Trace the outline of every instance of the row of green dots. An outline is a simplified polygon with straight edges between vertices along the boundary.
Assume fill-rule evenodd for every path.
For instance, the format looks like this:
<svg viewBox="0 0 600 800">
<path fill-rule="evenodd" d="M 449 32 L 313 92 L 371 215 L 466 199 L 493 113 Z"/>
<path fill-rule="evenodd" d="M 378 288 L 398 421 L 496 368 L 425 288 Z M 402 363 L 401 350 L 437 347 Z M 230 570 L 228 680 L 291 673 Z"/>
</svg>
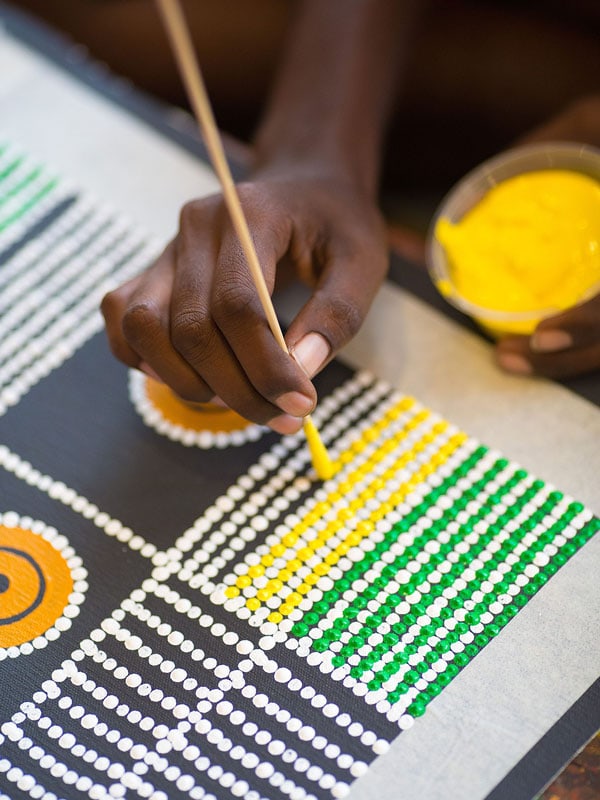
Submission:
<svg viewBox="0 0 600 800">
<path fill-rule="evenodd" d="M 428 604 L 442 594 L 446 585 L 452 585 L 463 571 L 503 529 L 507 522 L 517 516 L 525 505 L 538 493 L 540 487 L 532 486 L 522 495 L 520 499 L 504 512 L 485 534 L 481 534 L 475 544 L 453 564 L 444 581 L 432 588 L 427 597 Z M 501 550 L 488 562 L 489 566 L 481 568 L 467 587 L 448 603 L 437 618 L 439 623 L 453 615 L 454 611 L 463 606 L 463 598 L 468 599 L 474 591 L 480 589 L 481 583 L 486 580 L 493 568 L 503 561 L 507 553 L 512 551 L 526 533 L 526 526 L 521 526 L 520 532 L 509 537 L 506 552 Z M 418 618 L 426 613 L 426 605 L 416 604 L 390 632 L 400 637 L 405 634 Z M 351 669 L 351 676 L 358 678 L 382 657 L 373 651 Z M 407 658 L 397 653 L 394 659 L 397 665 L 394 672 L 401 668 Z M 357 648 L 353 646 L 352 651 L 342 649 L 338 655 L 349 657 Z M 557 502 L 547 500 L 545 513 L 549 513 Z M 390 634 L 386 634 L 385 643 L 391 642 Z M 389 645 L 380 651 L 381 655 L 389 650 Z M 372 618 L 366 621 L 372 626 L 376 623 Z M 355 639 L 353 645 L 359 644 Z M 398 603 L 403 598 L 398 597 Z M 538 523 L 533 522 L 531 527 Z M 381 643 L 376 649 L 382 647 Z M 346 646 L 350 645 L 351 639 Z"/>
<path fill-rule="evenodd" d="M 25 189 L 39 177 L 42 172 L 41 168 L 37 167 L 26 175 L 17 183 L 8 190 L 0 195 L 0 208 L 12 198 L 16 196 Z"/>
<path fill-rule="evenodd" d="M 572 555 L 587 543 L 600 529 L 600 520 L 596 518 L 584 526 L 580 531 L 551 558 L 548 565 L 524 586 L 522 590 L 495 620 L 485 627 L 484 631 L 476 636 L 473 643 L 466 646 L 464 651 L 456 656 L 443 672 L 422 691 L 408 708 L 407 712 L 413 716 L 419 716 L 424 712 L 427 705 L 488 643 L 529 600 L 564 563 L 565 548 Z M 553 541 L 582 509 L 581 503 L 572 503 L 566 513 L 524 551 L 519 561 L 504 578 L 508 585 L 513 584 L 515 580 L 544 548 Z M 412 680 L 426 670 L 414 669 L 414 674 L 406 673 L 401 684 L 388 694 L 388 701 L 393 704 L 408 690 L 407 681 L 408 676 Z M 450 646 L 456 639 L 455 635 L 449 635 L 436 646 L 435 650 L 439 658 L 449 650 Z M 489 593 L 474 609 L 475 613 L 482 614 L 496 598 L 495 593 Z"/>
<path fill-rule="evenodd" d="M 444 515 L 440 520 L 434 522 L 427 532 L 415 538 L 414 542 L 390 564 L 384 567 L 381 574 L 344 612 L 334 623 L 333 628 L 325 631 L 322 637 L 315 642 L 315 649 L 325 650 L 326 646 L 319 644 L 323 639 L 333 642 L 338 639 L 356 617 L 360 609 L 366 607 L 369 600 L 374 599 L 394 579 L 398 572 L 417 556 L 427 542 L 434 538 L 447 527 L 449 519 L 454 519 L 466 506 L 471 498 L 463 494 Z M 463 525 L 436 554 L 431 554 L 429 558 L 402 588 L 402 594 L 392 593 L 364 623 L 364 631 L 357 643 L 375 631 L 388 614 L 392 613 L 399 603 L 426 581 L 430 574 L 445 560 L 447 555 L 473 528 L 477 515 L 473 515 L 469 522 Z M 505 466 L 497 462 L 467 491 L 477 495 Z M 484 517 L 495 503 L 500 502 L 502 496 L 516 484 L 509 482 L 499 489 L 494 498 L 490 498 L 479 513 Z M 448 574 L 439 582 L 442 589 L 452 584 L 454 579 Z M 466 554 L 459 557 L 459 564 L 472 559 L 471 550 Z M 319 602 L 312 608 L 318 612 Z"/>
<path fill-rule="evenodd" d="M 9 162 L 0 172 L 0 184 L 1 184 L 14 173 L 23 162 L 23 157 L 18 157 Z"/>
<path fill-rule="evenodd" d="M 456 597 L 450 600 L 446 608 L 437 619 L 442 621 L 452 615 L 454 611 L 463 607 L 464 601 L 469 599 L 474 592 L 480 590 L 482 583 L 488 578 L 491 571 L 502 563 L 506 557 L 521 541 L 523 537 L 541 521 L 536 513 L 536 519 L 531 517 L 521 525 L 520 532 L 510 535 L 502 546 L 486 564 L 475 573 L 475 577 L 466 588 L 457 593 Z M 512 505 L 485 534 L 481 535 L 476 545 L 472 547 L 470 552 L 459 559 L 448 574 L 449 579 L 453 583 L 464 567 L 480 554 L 485 547 L 502 531 L 507 522 L 516 517 L 522 509 L 533 497 L 538 490 L 533 485 L 521 498 L 519 502 Z M 401 623 L 394 627 L 394 631 L 401 635 L 407 632 L 411 625 L 416 623 L 417 618 L 426 612 L 426 608 L 417 604 L 412 612 L 404 617 Z M 559 499 L 555 496 L 549 496 L 542 507 L 545 518 Z M 480 617 L 472 611 L 467 614 L 469 625 L 477 625 Z M 497 584 L 498 590 L 495 594 L 504 594 L 508 588 L 508 584 L 503 580 Z M 434 589 L 428 595 L 428 603 L 442 593 L 443 589 Z M 424 645 L 431 634 L 426 633 L 420 636 Z"/>
<path fill-rule="evenodd" d="M 489 449 L 481 445 L 464 461 L 453 472 L 440 486 L 433 490 L 400 521 L 393 526 L 385 535 L 383 541 L 345 572 L 344 576 L 337 581 L 332 588 L 324 593 L 320 601 L 293 626 L 291 634 L 299 638 L 308 634 L 312 626 L 316 626 L 319 621 L 335 604 L 346 590 L 371 567 L 400 535 L 407 532 L 426 512 L 434 503 L 473 468 L 484 456 Z"/>
<path fill-rule="evenodd" d="M 27 201 L 14 212 L 4 219 L 0 221 L 0 233 L 2 232 L 25 215 L 28 211 L 40 202 L 51 190 L 55 188 L 58 182 L 57 180 L 53 179 L 47 183 Z"/>
<path fill-rule="evenodd" d="M 377 596 L 396 576 L 399 570 L 404 569 L 416 556 L 427 542 L 434 538 L 447 527 L 448 521 L 455 518 L 489 481 L 493 479 L 506 465 L 504 460 L 499 460 L 465 493 L 446 511 L 441 519 L 434 522 L 426 532 L 414 540 L 413 544 L 406 548 L 405 552 L 383 568 L 381 576 L 373 581 L 372 587 L 368 588 L 354 604 L 347 608 L 342 617 L 335 621 L 333 629 L 341 634 L 358 614 L 357 607 L 366 607 L 368 600 Z M 396 593 L 389 595 L 387 600 L 365 623 L 367 635 L 377 629 L 387 614 L 392 612 L 405 595 L 411 594 L 446 558 L 446 556 L 467 533 L 471 532 L 476 521 L 488 514 L 491 506 L 500 501 L 503 495 L 518 482 L 519 478 L 515 478 L 499 489 L 495 496 L 490 498 L 478 514 L 471 517 L 468 523 L 463 524 L 457 533 L 452 535 L 448 543 L 442 546 L 437 554 L 432 554 L 428 559 L 403 587 L 402 595 Z M 440 583 L 442 589 L 454 582 L 452 578 L 444 577 Z M 401 531 L 395 529 L 388 538 L 395 542 Z M 325 633 L 331 641 L 340 637 L 331 637 L 331 629 Z M 374 549 L 381 551 L 388 548 L 384 545 Z"/>
</svg>

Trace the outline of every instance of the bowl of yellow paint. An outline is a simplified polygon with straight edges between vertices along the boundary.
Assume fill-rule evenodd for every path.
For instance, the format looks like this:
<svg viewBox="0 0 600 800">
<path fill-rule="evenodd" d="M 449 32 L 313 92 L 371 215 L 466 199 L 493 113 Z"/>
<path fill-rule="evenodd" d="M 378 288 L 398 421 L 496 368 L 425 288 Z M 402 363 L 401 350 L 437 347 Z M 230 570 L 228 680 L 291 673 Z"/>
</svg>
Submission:
<svg viewBox="0 0 600 800">
<path fill-rule="evenodd" d="M 428 237 L 427 260 L 430 275 L 441 294 L 453 305 L 470 315 L 495 338 L 508 334 L 530 334 L 541 319 L 578 303 L 600 292 L 600 149 L 573 143 L 544 143 L 513 149 L 488 160 L 462 179 L 444 199 L 433 219 Z"/>
</svg>

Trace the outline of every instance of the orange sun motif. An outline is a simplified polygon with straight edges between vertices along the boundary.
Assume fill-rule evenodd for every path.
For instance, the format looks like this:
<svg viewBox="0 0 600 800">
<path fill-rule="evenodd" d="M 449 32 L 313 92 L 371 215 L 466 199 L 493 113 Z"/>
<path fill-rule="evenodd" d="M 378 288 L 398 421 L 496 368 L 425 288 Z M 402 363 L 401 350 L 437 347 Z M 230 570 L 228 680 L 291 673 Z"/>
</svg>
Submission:
<svg viewBox="0 0 600 800">
<path fill-rule="evenodd" d="M 130 396 L 137 410 L 148 425 L 169 438 L 189 446 L 196 446 L 207 449 L 214 447 L 221 448 L 233 445 L 240 445 L 259 439 L 266 429 L 249 421 L 230 409 L 212 403 L 198 404 L 183 401 L 164 384 L 132 369 L 130 376 Z"/>
<path fill-rule="evenodd" d="M 52 544 L 43 537 L 23 528 L 0 526 L 0 647 L 4 648 L 29 642 L 47 631 L 61 616 L 69 603 L 69 598 L 73 590 L 73 580 L 70 569 L 63 556 Z"/>
</svg>

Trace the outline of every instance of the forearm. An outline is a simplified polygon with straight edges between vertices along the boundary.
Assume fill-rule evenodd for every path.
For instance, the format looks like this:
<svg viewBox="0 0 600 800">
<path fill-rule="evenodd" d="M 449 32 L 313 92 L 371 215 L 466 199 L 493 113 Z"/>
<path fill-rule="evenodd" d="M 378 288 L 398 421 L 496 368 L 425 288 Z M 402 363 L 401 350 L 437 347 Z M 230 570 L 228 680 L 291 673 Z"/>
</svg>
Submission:
<svg viewBox="0 0 600 800">
<path fill-rule="evenodd" d="M 305 0 L 299 8 L 283 63 L 279 72 L 264 119 L 255 139 L 259 165 L 295 162 L 331 170 L 354 182 L 358 188 L 372 196 L 376 190 L 383 136 L 395 95 L 403 55 L 412 30 L 419 0 Z"/>
</svg>

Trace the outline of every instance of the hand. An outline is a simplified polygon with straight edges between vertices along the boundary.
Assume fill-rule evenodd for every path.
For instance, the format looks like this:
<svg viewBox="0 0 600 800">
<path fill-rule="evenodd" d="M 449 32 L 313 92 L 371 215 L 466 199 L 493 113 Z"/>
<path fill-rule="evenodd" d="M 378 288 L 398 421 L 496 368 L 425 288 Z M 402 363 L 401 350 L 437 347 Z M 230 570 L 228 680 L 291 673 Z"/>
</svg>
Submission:
<svg viewBox="0 0 600 800">
<path fill-rule="evenodd" d="M 237 187 L 270 292 L 273 288 L 278 267 L 289 261 L 299 277 L 313 287 L 312 295 L 287 330 L 286 341 L 293 357 L 280 349 L 268 327 L 244 257 L 220 195 L 190 202 L 182 210 L 178 234 L 150 269 L 104 297 L 102 304 L 110 346 L 115 356 L 128 365 L 158 376 L 185 400 L 204 403 L 216 397 L 251 421 L 268 424 L 279 433 L 295 432 L 316 404 L 316 392 L 310 380 L 332 357 L 356 333 L 388 268 L 384 227 L 375 206 L 349 182 L 336 176 L 328 177 L 308 169 L 280 169 L 263 174 Z"/>
<path fill-rule="evenodd" d="M 508 371 L 520 374 L 529 374 L 534 373 L 553 378 L 563 378 L 600 369 L 600 293 L 590 300 L 544 320 L 539 324 L 531 337 L 521 336 L 507 337 L 497 345 L 497 357 L 499 365 Z"/>
<path fill-rule="evenodd" d="M 496 352 L 499 365 L 508 371 L 520 374 L 537 374 L 553 378 L 564 378 L 600 369 L 600 293 L 588 301 L 542 321 L 531 336 L 510 336 L 498 343 Z M 522 139 L 520 144 L 548 141 L 577 141 L 600 146 L 600 96 L 591 96 L 579 100 L 551 120 Z"/>
</svg>

